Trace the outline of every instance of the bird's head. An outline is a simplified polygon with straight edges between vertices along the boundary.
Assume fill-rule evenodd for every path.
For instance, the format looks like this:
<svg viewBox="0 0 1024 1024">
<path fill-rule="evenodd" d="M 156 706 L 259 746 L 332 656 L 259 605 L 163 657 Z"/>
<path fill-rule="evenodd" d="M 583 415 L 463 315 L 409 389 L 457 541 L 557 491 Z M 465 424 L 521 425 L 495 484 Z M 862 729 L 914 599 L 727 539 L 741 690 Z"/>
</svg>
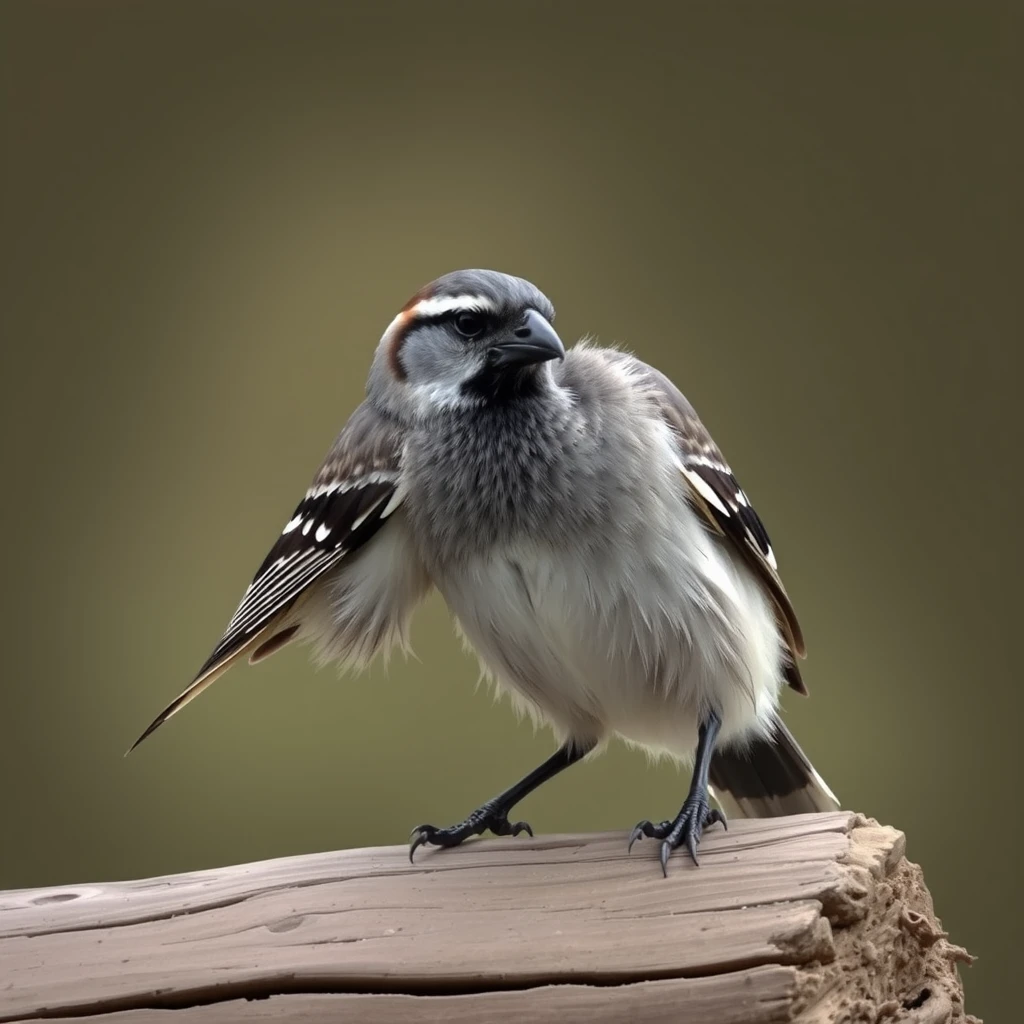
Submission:
<svg viewBox="0 0 1024 1024">
<path fill-rule="evenodd" d="M 370 395 L 384 401 L 392 410 L 421 417 L 446 409 L 468 408 L 511 400 L 532 393 L 551 373 L 546 364 L 565 355 L 565 349 L 553 327 L 554 307 L 544 294 L 527 280 L 488 270 L 462 270 L 445 275 L 413 295 L 382 335 L 369 384 Z"/>
</svg>

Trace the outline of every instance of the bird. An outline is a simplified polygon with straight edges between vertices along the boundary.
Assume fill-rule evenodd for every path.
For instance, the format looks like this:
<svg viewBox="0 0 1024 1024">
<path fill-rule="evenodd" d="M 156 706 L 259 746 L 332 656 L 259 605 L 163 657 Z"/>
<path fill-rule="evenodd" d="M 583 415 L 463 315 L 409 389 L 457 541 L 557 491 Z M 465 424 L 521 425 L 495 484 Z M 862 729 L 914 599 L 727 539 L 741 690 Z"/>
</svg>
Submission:
<svg viewBox="0 0 1024 1024">
<path fill-rule="evenodd" d="M 806 655 L 804 638 L 764 525 L 719 448 L 687 399 L 666 375 L 619 347 L 599 347 L 586 338 L 566 349 L 554 326 L 555 307 L 532 282 L 494 270 L 468 269 L 445 274 L 413 294 L 388 325 L 375 349 L 365 393 L 249 585 L 220 640 L 189 686 L 155 718 L 131 750 L 243 658 L 258 663 L 291 642 L 309 642 L 317 659 L 356 670 L 395 646 L 408 649 L 412 613 L 433 589 L 441 594 L 464 641 L 477 654 L 483 673 L 523 713 L 553 730 L 558 749 L 532 772 L 452 826 L 418 825 L 410 835 L 410 860 L 420 846 L 452 847 L 475 835 L 534 835 L 528 822 L 509 820 L 514 806 L 548 779 L 618 740 L 693 767 L 690 785 L 678 814 L 659 822 L 641 820 L 627 840 L 656 839 L 664 875 L 672 852 L 684 847 L 695 866 L 703 832 L 731 815 L 762 817 L 838 809 L 838 801 L 780 719 L 780 695 L 785 685 L 806 695 L 798 662 Z"/>
</svg>

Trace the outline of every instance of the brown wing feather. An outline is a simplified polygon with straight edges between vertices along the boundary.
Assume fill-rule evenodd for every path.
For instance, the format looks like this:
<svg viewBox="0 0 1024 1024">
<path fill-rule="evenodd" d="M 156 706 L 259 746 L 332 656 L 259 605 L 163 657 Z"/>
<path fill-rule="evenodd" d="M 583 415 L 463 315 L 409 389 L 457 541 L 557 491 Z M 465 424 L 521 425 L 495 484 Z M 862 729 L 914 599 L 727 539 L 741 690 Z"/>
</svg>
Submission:
<svg viewBox="0 0 1024 1024">
<path fill-rule="evenodd" d="M 298 627 L 292 614 L 307 588 L 373 537 L 400 502 L 399 475 L 403 431 L 364 403 L 353 414 L 316 475 L 313 483 L 257 572 L 222 637 L 190 685 L 157 716 L 128 752 L 209 686 L 246 653 L 255 662 L 273 653 L 294 637 Z"/>
<path fill-rule="evenodd" d="M 806 656 L 805 642 L 795 610 L 778 573 L 769 537 L 763 523 L 739 484 L 720 450 L 686 398 L 662 372 L 625 356 L 640 367 L 664 418 L 678 441 L 683 470 L 695 507 L 705 520 L 709 528 L 730 542 L 762 580 L 775 605 L 780 626 L 791 654 L 791 662 L 786 671 L 787 683 L 798 692 L 807 694 L 796 660 Z"/>
</svg>

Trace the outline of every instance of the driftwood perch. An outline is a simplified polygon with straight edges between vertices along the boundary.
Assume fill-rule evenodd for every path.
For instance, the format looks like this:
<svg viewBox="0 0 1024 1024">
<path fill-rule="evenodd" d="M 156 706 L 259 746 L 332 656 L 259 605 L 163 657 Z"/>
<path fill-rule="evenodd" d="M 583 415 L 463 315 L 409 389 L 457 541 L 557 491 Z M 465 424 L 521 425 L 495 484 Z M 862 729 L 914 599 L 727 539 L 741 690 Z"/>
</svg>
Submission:
<svg viewBox="0 0 1024 1024">
<path fill-rule="evenodd" d="M 455 850 L 422 851 L 413 867 L 402 847 L 317 854 L 140 881 L 0 892 L 0 1023 L 52 1019 L 80 1024 L 238 1024 L 260 1021 L 373 1022 L 681 1022 L 916 1022 L 967 1021 L 956 964 L 969 956 L 945 940 L 918 867 L 904 860 L 904 835 L 850 813 L 733 822 L 728 833 L 713 828 L 704 838 L 700 870 L 677 857 L 663 880 L 653 843 L 641 844 L 627 857 L 624 833 L 476 842 Z"/>
</svg>

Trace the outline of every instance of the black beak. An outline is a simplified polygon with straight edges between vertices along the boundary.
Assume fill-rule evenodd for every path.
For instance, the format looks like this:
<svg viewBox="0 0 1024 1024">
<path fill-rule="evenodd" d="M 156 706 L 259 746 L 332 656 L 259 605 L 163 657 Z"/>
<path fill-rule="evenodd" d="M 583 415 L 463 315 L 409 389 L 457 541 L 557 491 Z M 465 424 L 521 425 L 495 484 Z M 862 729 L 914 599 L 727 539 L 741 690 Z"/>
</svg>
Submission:
<svg viewBox="0 0 1024 1024">
<path fill-rule="evenodd" d="M 531 309 L 527 313 L 524 323 L 513 330 L 509 336 L 490 349 L 489 358 L 492 366 L 499 368 L 520 367 L 565 357 L 565 350 L 563 344 L 551 325 L 540 313 Z"/>
</svg>

